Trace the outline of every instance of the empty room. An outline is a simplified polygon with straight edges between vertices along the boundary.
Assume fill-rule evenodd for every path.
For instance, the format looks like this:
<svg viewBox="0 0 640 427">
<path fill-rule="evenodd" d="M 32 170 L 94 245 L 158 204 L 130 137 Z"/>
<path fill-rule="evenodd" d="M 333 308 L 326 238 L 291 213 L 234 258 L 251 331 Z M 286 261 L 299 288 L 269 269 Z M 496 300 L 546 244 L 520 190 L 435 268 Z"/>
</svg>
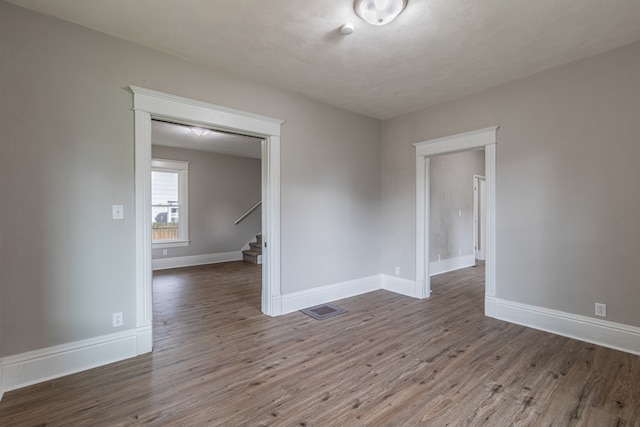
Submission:
<svg viewBox="0 0 640 427">
<path fill-rule="evenodd" d="M 640 426 L 640 282 L 634 260 L 640 255 L 640 167 L 640 2 L 633 0 L 513 0 L 272 0 L 136 0 L 0 0 L 0 165 L 3 201 L 0 210 L 0 425 L 315 426 L 485 425 L 490 426 Z"/>
</svg>

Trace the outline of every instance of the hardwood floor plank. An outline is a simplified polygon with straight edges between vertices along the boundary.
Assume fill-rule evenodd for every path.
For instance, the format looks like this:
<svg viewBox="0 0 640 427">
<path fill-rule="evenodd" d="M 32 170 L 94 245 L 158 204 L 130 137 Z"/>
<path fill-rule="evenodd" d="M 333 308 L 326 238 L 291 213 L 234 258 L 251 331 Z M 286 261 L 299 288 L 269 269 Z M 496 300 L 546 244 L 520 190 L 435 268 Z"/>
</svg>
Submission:
<svg viewBox="0 0 640 427">
<path fill-rule="evenodd" d="M 154 353 L 7 393 L 0 405 L 0 426 L 362 426 L 640 426 L 640 357 L 484 317 L 483 265 L 433 277 L 433 294 L 429 300 L 417 300 L 381 290 L 334 303 L 349 312 L 320 322 L 298 312 L 271 319 L 260 312 L 260 267 L 249 263 L 235 262 L 157 272 L 154 278 Z"/>
</svg>

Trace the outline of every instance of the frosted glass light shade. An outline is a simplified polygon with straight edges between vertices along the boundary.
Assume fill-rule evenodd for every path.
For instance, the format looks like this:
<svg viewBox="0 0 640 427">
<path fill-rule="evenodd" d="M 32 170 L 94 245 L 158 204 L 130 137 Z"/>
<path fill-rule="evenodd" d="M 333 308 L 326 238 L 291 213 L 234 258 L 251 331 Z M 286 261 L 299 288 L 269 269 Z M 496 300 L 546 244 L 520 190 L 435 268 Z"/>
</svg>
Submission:
<svg viewBox="0 0 640 427">
<path fill-rule="evenodd" d="M 407 6 L 408 0 L 356 0 L 354 4 L 354 8 L 357 15 L 367 22 L 373 25 L 384 25 L 394 20 Z"/>
<path fill-rule="evenodd" d="M 193 134 L 200 137 L 208 134 L 211 132 L 207 129 L 206 129 L 195 127 L 191 127 L 190 129 Z"/>
</svg>

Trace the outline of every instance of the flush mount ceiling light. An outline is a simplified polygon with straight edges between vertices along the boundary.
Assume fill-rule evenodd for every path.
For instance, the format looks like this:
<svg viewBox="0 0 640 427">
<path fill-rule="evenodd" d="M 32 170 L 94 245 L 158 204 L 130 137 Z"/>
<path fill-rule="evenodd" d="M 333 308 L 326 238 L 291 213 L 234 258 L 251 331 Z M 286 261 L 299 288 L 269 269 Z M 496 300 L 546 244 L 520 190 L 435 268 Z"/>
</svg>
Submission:
<svg viewBox="0 0 640 427">
<path fill-rule="evenodd" d="M 211 132 L 207 129 L 200 128 L 196 127 L 191 127 L 190 130 L 193 134 L 199 137 L 204 136 L 210 133 Z"/>
<path fill-rule="evenodd" d="M 384 25 L 394 20 L 407 6 L 408 0 L 355 0 L 354 7 L 356 14 L 365 21 L 373 25 Z"/>
</svg>

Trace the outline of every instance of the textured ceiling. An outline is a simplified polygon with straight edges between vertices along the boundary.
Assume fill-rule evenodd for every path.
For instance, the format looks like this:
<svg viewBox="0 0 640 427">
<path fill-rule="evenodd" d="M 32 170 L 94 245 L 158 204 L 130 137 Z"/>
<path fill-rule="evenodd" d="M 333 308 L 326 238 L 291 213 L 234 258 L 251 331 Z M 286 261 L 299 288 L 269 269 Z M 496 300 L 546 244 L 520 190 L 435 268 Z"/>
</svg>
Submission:
<svg viewBox="0 0 640 427">
<path fill-rule="evenodd" d="M 152 145 L 174 147 L 202 151 L 207 151 L 219 154 L 260 159 L 261 157 L 261 139 L 253 137 L 211 130 L 207 135 L 197 136 L 191 131 L 189 126 L 154 120 L 152 122 Z"/>
<path fill-rule="evenodd" d="M 354 14 L 352 0 L 18 0 L 9 0 L 14 4 L 36 10 L 199 63 L 280 87 L 326 103 L 381 119 L 413 111 L 640 40 L 640 0 L 410 0 L 407 9 L 390 25 L 379 27 L 366 24 Z M 355 25 L 355 34 L 342 37 L 338 28 L 347 21 Z"/>
</svg>

